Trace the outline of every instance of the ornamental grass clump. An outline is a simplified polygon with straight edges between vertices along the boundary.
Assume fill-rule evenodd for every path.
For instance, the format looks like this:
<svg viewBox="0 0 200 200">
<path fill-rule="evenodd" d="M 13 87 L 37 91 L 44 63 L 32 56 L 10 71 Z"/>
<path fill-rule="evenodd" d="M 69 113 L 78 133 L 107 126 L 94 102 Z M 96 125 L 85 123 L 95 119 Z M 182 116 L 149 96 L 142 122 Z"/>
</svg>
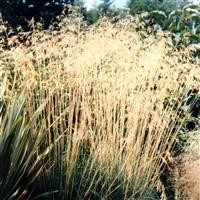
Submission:
<svg viewBox="0 0 200 200">
<path fill-rule="evenodd" d="M 166 37 L 157 38 L 150 36 L 144 39 L 135 31 L 138 22 L 131 18 L 122 20 L 113 25 L 104 19 L 98 24 L 80 30 L 80 26 L 67 24 L 56 37 L 43 34 L 33 36 L 34 43 L 30 48 L 20 46 L 4 53 L 5 59 L 1 60 L 7 79 L 7 86 L 4 98 L 10 102 L 11 91 L 17 92 L 26 85 L 25 99 L 26 103 L 25 110 L 27 117 L 31 117 L 38 107 L 46 98 L 47 102 L 38 119 L 38 123 L 44 127 L 44 136 L 43 148 L 47 147 L 53 143 L 54 147 L 50 154 L 46 173 L 40 176 L 38 183 L 32 195 L 36 195 L 46 192 L 57 191 L 48 198 L 68 199 L 147 199 L 152 197 L 159 198 L 157 191 L 163 192 L 160 177 L 163 167 L 168 161 L 178 133 L 187 117 L 180 114 L 184 92 L 183 86 L 199 88 L 199 70 L 198 65 L 190 62 L 190 56 L 187 50 L 179 52 L 166 46 Z M 12 73 L 9 67 L 12 66 Z"/>
</svg>

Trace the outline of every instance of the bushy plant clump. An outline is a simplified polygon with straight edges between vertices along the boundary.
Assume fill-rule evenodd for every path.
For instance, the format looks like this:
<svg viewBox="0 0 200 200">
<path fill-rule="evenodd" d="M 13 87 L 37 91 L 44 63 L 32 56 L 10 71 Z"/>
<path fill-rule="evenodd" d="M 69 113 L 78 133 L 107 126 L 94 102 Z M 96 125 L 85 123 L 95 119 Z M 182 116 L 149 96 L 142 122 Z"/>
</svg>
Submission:
<svg viewBox="0 0 200 200">
<path fill-rule="evenodd" d="M 187 49 L 178 51 L 166 45 L 166 38 L 161 36 L 156 38 L 152 35 L 144 39 L 137 31 L 139 20 L 135 18 L 130 17 L 113 24 L 104 19 L 89 27 L 85 26 L 78 21 L 72 23 L 66 20 L 65 24 L 58 34 L 52 36 L 45 32 L 36 33 L 32 38 L 32 46 L 28 47 L 22 45 L 3 52 L 0 62 L 4 82 L 3 86 L 2 99 L 8 104 L 13 101 L 13 96 L 25 87 L 24 96 L 25 105 L 24 110 L 25 119 L 30 119 L 40 105 L 46 102 L 30 132 L 33 136 L 38 127 L 43 127 L 43 135 L 45 139 L 39 149 L 43 150 L 53 144 L 54 148 L 43 161 L 45 173 L 39 176 L 36 183 L 31 197 L 48 194 L 48 199 L 147 199 L 153 197 L 158 199 L 165 194 L 160 178 L 163 167 L 170 159 L 170 153 L 173 148 L 178 134 L 188 119 L 188 115 L 182 115 L 180 111 L 185 94 L 184 88 L 199 88 L 199 70 L 198 63 L 191 63 L 190 53 Z"/>
<path fill-rule="evenodd" d="M 200 5 L 198 4 L 187 4 L 182 8 L 173 10 L 173 11 L 169 13 L 165 13 L 164 11 L 159 10 L 155 10 L 141 15 L 141 21 L 145 24 L 144 27 L 152 28 L 152 32 L 160 34 L 164 31 L 169 31 L 171 34 L 171 38 L 169 42 L 170 45 L 179 46 L 187 46 L 193 44 L 199 44 L 200 40 Z"/>
</svg>

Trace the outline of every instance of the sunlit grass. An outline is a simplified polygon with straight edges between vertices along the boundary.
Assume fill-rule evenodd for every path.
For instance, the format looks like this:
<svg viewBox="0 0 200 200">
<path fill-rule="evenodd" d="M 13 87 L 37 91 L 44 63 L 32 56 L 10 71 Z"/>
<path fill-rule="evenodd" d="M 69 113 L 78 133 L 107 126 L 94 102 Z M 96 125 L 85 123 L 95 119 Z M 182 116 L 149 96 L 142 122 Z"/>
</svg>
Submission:
<svg viewBox="0 0 200 200">
<path fill-rule="evenodd" d="M 37 33 L 33 39 L 35 44 L 28 48 L 22 46 L 5 52 L 1 64 L 6 84 L 2 84 L 4 91 L 1 97 L 7 102 L 12 101 L 12 96 L 26 86 L 25 101 L 26 117 L 31 117 L 44 100 L 48 101 L 39 118 L 38 124 L 45 127 L 44 132 L 46 139 L 43 145 L 50 145 L 55 142 L 55 147 L 50 156 L 50 169 L 40 180 L 35 193 L 39 192 L 60 191 L 53 194 L 62 199 L 149 199 L 142 196 L 150 187 L 159 189 L 160 183 L 159 178 L 163 164 L 165 163 L 173 145 L 177 134 L 184 121 L 180 116 L 179 110 L 184 94 L 183 86 L 199 88 L 199 66 L 190 63 L 189 51 L 178 52 L 166 46 L 166 38 L 155 38 L 151 36 L 143 39 L 135 30 L 134 19 L 122 20 L 117 24 L 111 24 L 104 19 L 97 27 L 92 26 L 77 32 L 80 28 L 69 25 L 63 28 L 59 35 L 51 37 L 41 33 L 41 37 Z"/>
</svg>

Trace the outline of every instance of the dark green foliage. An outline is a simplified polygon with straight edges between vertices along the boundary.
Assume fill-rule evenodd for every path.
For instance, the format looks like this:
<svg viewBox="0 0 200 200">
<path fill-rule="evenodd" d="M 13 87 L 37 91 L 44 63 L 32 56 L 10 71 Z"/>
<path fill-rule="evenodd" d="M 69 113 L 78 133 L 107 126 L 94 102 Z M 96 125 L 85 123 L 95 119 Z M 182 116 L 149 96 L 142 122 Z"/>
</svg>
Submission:
<svg viewBox="0 0 200 200">
<path fill-rule="evenodd" d="M 160 200 L 160 196 L 155 188 L 150 188 L 150 187 L 142 194 L 144 195 L 140 195 L 142 196 L 137 199 L 139 200 Z"/>
<path fill-rule="evenodd" d="M 151 27 L 153 32 L 157 33 L 158 30 L 167 31 L 171 32 L 171 44 L 169 45 L 180 46 L 186 46 L 191 44 L 195 44 L 200 42 L 200 5 L 188 4 L 181 9 L 177 9 L 173 11 L 169 14 L 163 11 L 157 10 L 152 11 L 141 17 L 142 22 L 145 24 L 145 27 Z"/>
<path fill-rule="evenodd" d="M 52 20 L 63 11 L 64 7 L 68 4 L 73 3 L 75 2 L 73 1 L 66 0 L 64 5 L 62 2 L 64 1 L 59 0 L 55 1 L 51 0 L 8 0 L 10 1 L 5 0 L 1 0 L 0 3 L 0 12 L 2 15 L 3 20 L 7 22 L 9 26 L 16 28 L 20 25 L 25 30 L 29 30 L 29 25 L 28 21 L 34 18 L 35 22 L 40 21 L 44 23 L 44 29 L 48 28 Z"/>
<path fill-rule="evenodd" d="M 109 0 L 105 0 L 101 3 L 95 8 L 92 9 L 87 12 L 86 16 L 86 20 L 87 20 L 89 24 L 92 24 L 96 22 L 99 18 L 103 16 L 107 16 L 111 15 L 112 11 L 111 7 L 112 3 L 113 2 Z"/>
<path fill-rule="evenodd" d="M 175 0 L 177 1 L 171 0 L 129 0 L 128 5 L 129 10 L 130 8 L 130 13 L 133 15 L 138 14 L 144 12 L 150 12 L 154 10 L 158 10 L 163 11 L 167 13 L 169 13 L 175 9 L 178 8 L 182 7 L 188 3 L 188 1 L 186 0 Z"/>
<path fill-rule="evenodd" d="M 187 89 L 189 88 L 185 89 L 187 91 L 182 101 L 181 109 L 180 111 L 182 115 L 185 119 L 182 127 L 177 136 L 174 148 L 174 154 L 176 155 L 184 152 L 187 146 L 191 145 L 190 144 L 188 141 L 191 133 L 196 131 L 199 129 L 200 105 L 200 100 L 199 93 L 198 89 Z"/>
<path fill-rule="evenodd" d="M 115 9 L 113 6 L 113 4 L 114 0 L 105 0 L 96 7 L 86 12 L 85 17 L 85 18 L 89 24 L 92 24 L 98 21 L 100 18 L 105 16 L 109 18 L 110 18 L 114 23 L 116 19 L 117 20 L 115 17 L 123 17 L 124 13 L 124 10 L 122 9 Z"/>
</svg>

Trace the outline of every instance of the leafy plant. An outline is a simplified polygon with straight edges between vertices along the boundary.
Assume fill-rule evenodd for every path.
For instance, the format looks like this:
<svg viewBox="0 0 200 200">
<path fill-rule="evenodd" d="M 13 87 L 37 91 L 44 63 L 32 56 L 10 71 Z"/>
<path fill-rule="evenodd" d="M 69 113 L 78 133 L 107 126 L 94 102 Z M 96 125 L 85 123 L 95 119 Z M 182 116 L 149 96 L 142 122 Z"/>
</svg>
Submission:
<svg viewBox="0 0 200 200">
<path fill-rule="evenodd" d="M 34 188 L 38 177 L 41 173 L 45 165 L 44 161 L 53 146 L 50 146 L 42 150 L 41 150 L 40 146 L 44 138 L 43 127 L 38 128 L 35 123 L 42 110 L 45 105 L 41 105 L 30 119 L 27 118 L 27 115 L 24 110 L 25 102 L 23 95 L 19 95 L 21 96 L 14 98 L 11 105 L 7 105 L 7 111 L 1 114 L 0 129 L 0 197 L 2 200 L 21 199 L 28 199 Z M 1 108 L 4 106 L 2 102 Z"/>
<path fill-rule="evenodd" d="M 171 37 L 173 45 L 177 46 L 184 45 L 188 45 L 196 43 L 199 43 L 200 39 L 200 5 L 194 4 L 188 4 L 181 9 L 177 9 L 168 14 L 163 11 L 157 10 L 152 11 L 143 17 L 142 16 L 142 21 L 144 21 L 146 25 L 151 24 L 149 25 L 155 28 L 157 24 L 161 30 L 172 32 Z M 154 29 L 156 32 L 158 29 L 157 30 Z"/>
</svg>

